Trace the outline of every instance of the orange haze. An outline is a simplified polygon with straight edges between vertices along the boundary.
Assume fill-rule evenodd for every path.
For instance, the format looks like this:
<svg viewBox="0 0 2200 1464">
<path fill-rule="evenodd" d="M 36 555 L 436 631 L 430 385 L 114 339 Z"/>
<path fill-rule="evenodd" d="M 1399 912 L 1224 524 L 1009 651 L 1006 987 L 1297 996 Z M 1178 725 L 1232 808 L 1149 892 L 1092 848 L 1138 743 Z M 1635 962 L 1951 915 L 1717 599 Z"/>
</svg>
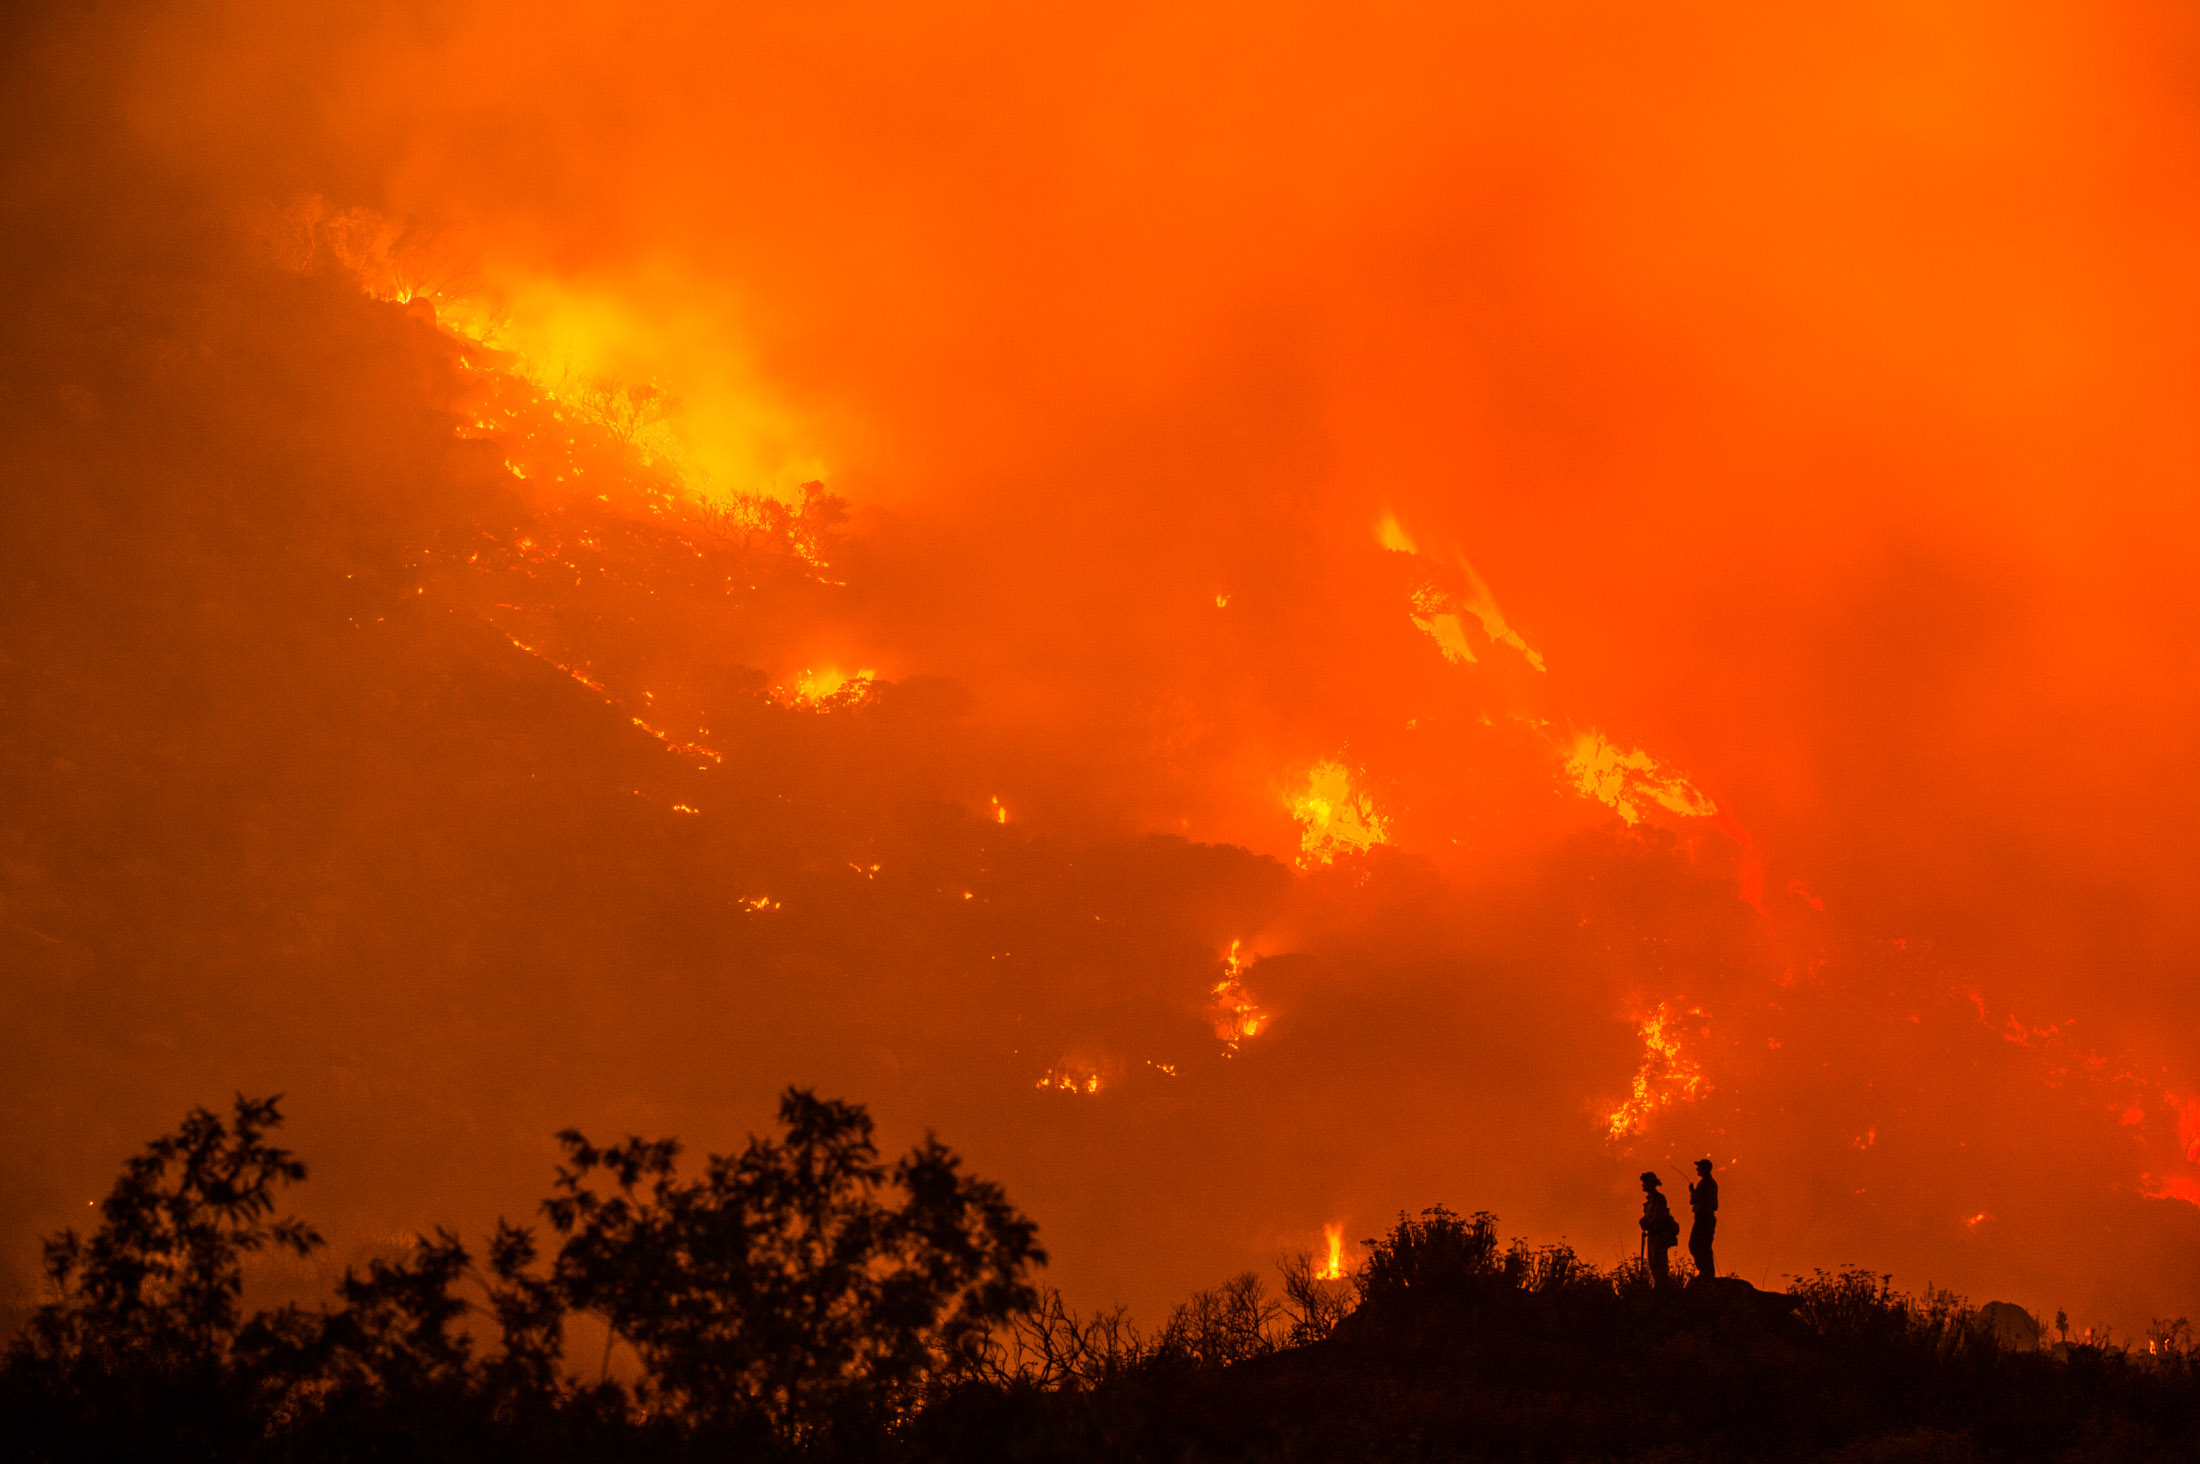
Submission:
<svg viewBox="0 0 2200 1464">
<path fill-rule="evenodd" d="M 2173 3 L 1529 6 L 277 5 L 207 2 L 26 10 L 8 23 L 0 634 L 1 1300 L 34 1295 L 35 1235 L 78 1220 L 125 1153 L 194 1103 L 281 1089 L 339 1264 L 421 1226 L 527 1212 L 564 1124 L 733 1146 L 790 1080 L 869 1102 L 897 1143 L 931 1125 L 1035 1215 L 1073 1299 L 1142 1309 L 1313 1242 L 1327 1218 L 1449 1203 L 1608 1258 L 1632 1252 L 1636 1173 L 1721 1163 L 1721 1261 L 1756 1282 L 1844 1261 L 2129 1331 L 2200 1307 L 2200 690 L 2195 520 L 2200 31 Z"/>
</svg>

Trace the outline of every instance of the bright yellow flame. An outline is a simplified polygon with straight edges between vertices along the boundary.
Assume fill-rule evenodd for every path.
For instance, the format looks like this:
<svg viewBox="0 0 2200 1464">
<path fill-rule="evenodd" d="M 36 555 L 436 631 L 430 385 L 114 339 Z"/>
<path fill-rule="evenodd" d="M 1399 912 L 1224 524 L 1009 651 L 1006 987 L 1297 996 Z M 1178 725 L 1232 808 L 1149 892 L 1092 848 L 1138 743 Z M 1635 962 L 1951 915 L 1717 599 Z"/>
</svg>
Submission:
<svg viewBox="0 0 2200 1464">
<path fill-rule="evenodd" d="M 486 279 L 445 237 L 363 207 L 338 211 L 317 195 L 263 213 L 251 223 L 270 262 L 302 272 L 333 261 L 372 298 L 402 303 L 420 300 L 433 304 L 439 328 L 505 359 L 503 368 L 533 385 L 576 419 L 593 422 L 646 458 L 665 462 L 692 492 L 741 492 L 786 497 L 787 485 L 825 477 L 824 463 L 797 445 L 807 434 L 803 423 L 774 399 L 755 364 L 727 347 L 724 323 L 681 313 L 685 326 L 666 327 L 662 316 L 608 291 L 586 289 L 542 275 Z M 684 363 L 677 397 L 645 379 L 637 363 L 668 359 Z"/>
<path fill-rule="evenodd" d="M 1466 639 L 1463 623 L 1458 615 L 1447 611 L 1427 616 L 1415 615 L 1411 617 L 1412 623 L 1433 639 L 1446 659 L 1455 664 L 1475 663 L 1477 659 Z"/>
<path fill-rule="evenodd" d="M 1507 645 L 1519 652 L 1535 670 L 1546 670 L 1544 660 L 1509 624 L 1488 586 L 1463 556 L 1457 561 L 1470 583 L 1470 593 L 1465 606 L 1481 622 L 1484 632 L 1493 643 Z"/>
<path fill-rule="evenodd" d="M 1677 1102 L 1692 1102 L 1711 1087 L 1699 1063 L 1684 1051 L 1675 1014 L 1668 1003 L 1660 1003 L 1655 1010 L 1638 1020 L 1637 1029 L 1644 1051 L 1627 1100 L 1610 1114 L 1607 1121 L 1607 1137 L 1617 1139 L 1640 1133 L 1651 1116 Z"/>
<path fill-rule="evenodd" d="M 1471 664 L 1478 660 L 1465 638 L 1463 615 L 1472 614 L 1491 643 L 1512 647 L 1537 671 L 1546 670 L 1543 659 L 1511 625 L 1498 605 L 1492 591 L 1463 553 L 1454 551 L 1448 555 L 1429 556 L 1429 577 L 1412 593 L 1412 622 L 1435 641 L 1447 660 L 1455 664 Z M 1378 543 L 1387 550 L 1422 558 L 1421 551 L 1393 514 L 1386 512 L 1375 528 Z"/>
<path fill-rule="evenodd" d="M 1343 1222 L 1326 1223 L 1322 1228 L 1327 1252 L 1326 1264 L 1321 1273 L 1321 1279 L 1338 1280 L 1343 1278 L 1342 1254 L 1343 1250 Z"/>
<path fill-rule="evenodd" d="M 1406 532 L 1393 513 L 1386 511 L 1376 525 L 1376 536 L 1380 545 L 1388 550 L 1417 556 L 1420 552 L 1415 542 Z"/>
<path fill-rule="evenodd" d="M 998 797 L 992 797 L 991 802 L 992 816 L 995 822 L 1005 825 L 1008 821 L 1008 812 L 1005 806 Z"/>
<path fill-rule="evenodd" d="M 1610 805 L 1630 825 L 1640 822 L 1646 802 L 1685 817 L 1706 817 L 1717 813 L 1716 804 L 1681 775 L 1662 768 L 1650 754 L 1639 749 L 1625 750 L 1594 730 L 1578 733 L 1565 770 L 1579 794 Z"/>
<path fill-rule="evenodd" d="M 868 694 L 876 679 L 876 670 L 869 668 L 848 672 L 829 667 L 822 669 L 805 669 L 783 693 L 783 698 L 791 704 L 815 709 L 839 700 L 859 700 Z"/>
<path fill-rule="evenodd" d="M 1354 789 L 1350 769 L 1335 760 L 1324 760 L 1309 771 L 1306 788 L 1287 801 L 1293 816 L 1302 826 L 1302 865 L 1330 864 L 1341 854 L 1359 853 L 1388 840 L 1388 823 L 1376 811 L 1371 795 Z"/>
</svg>

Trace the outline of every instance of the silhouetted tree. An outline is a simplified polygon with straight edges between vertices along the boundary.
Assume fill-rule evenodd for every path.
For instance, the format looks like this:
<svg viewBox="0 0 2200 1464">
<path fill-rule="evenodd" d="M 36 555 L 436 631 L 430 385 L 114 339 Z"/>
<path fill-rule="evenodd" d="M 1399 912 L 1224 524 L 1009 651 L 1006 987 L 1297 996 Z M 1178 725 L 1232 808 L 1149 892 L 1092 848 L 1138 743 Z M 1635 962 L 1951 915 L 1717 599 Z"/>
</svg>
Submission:
<svg viewBox="0 0 2200 1464">
<path fill-rule="evenodd" d="M 131 1160 L 100 1207 L 101 1223 L 88 1239 L 68 1229 L 44 1243 L 44 1271 L 56 1296 L 35 1312 L 19 1345 L 40 1359 L 132 1367 L 190 1367 L 224 1361 L 238 1333 L 244 1257 L 267 1249 L 304 1256 L 323 1244 L 317 1233 L 296 1218 L 273 1219 L 276 1190 L 305 1178 L 305 1165 L 263 1137 L 281 1124 L 279 1097 L 251 1100 L 238 1096 L 229 1123 L 204 1108 L 193 1109 L 177 1132 L 157 1139 Z"/>
<path fill-rule="evenodd" d="M 1284 1314 L 1288 1323 L 1287 1345 L 1298 1346 L 1327 1339 L 1356 1304 L 1356 1284 L 1346 1277 L 1324 1277 L 1313 1253 L 1301 1251 L 1285 1257 L 1278 1265 L 1282 1280 Z"/>
<path fill-rule="evenodd" d="M 9 1392 L 32 1395 L 43 1405 L 17 1442 L 34 1449 L 95 1429 L 127 1448 L 155 1446 L 171 1457 L 220 1457 L 252 1432 L 259 1399 L 255 1370 L 239 1354 L 244 1259 L 265 1250 L 306 1256 L 323 1243 L 313 1230 L 295 1218 L 274 1218 L 278 1189 L 305 1178 L 305 1166 L 265 1137 L 282 1123 L 278 1098 L 237 1098 L 229 1120 L 201 1107 L 131 1160 L 100 1207 L 100 1225 L 87 1237 L 67 1229 L 44 1243 L 44 1271 L 52 1293 L 9 1347 Z"/>
<path fill-rule="evenodd" d="M 764 1430 L 789 1441 L 886 1426 L 914 1403 L 924 1385 L 968 1365 L 992 1327 L 1036 1301 L 1025 1272 L 1044 1261 L 1033 1224 L 1010 1206 L 997 1185 L 963 1176 L 956 1157 L 931 1138 L 889 1168 L 877 1157 L 872 1122 L 861 1108 L 790 1088 L 779 1105 L 784 1139 L 754 1138 L 738 1156 L 712 1156 L 698 1178 L 678 1177 L 676 1142 L 632 1140 L 599 1149 L 576 1131 L 560 1135 L 568 1156 L 545 1212 L 562 1239 L 554 1274 L 572 1306 L 599 1313 L 644 1362 L 644 1403 L 701 1427 Z"/>
<path fill-rule="evenodd" d="M 864 1110 L 790 1088 L 780 1103 L 781 1130 L 682 1177 L 676 1142 L 633 1139 L 602 1149 L 570 1131 L 546 1212 L 557 1246 L 504 1222 L 477 1257 L 448 1229 L 346 1272 L 330 1304 L 241 1314 L 244 1273 L 254 1253 L 310 1254 L 319 1237 L 276 1211 L 276 1197 L 304 1168 L 267 1138 L 280 1119 L 274 1100 L 239 1100 L 230 1118 L 199 1111 L 129 1162 L 88 1238 L 65 1232 L 46 1245 L 52 1292 L 0 1365 L 0 1454 L 11 1460 L 400 1461 L 889 1460 L 1204 1458 L 1500 1459 L 1791 1458 L 1802 1464 L 1901 1458 L 2081 1461 L 2188 1457 L 2200 1429 L 2200 1375 L 2183 1321 L 2156 1322 L 2145 1353 L 2097 1345 L 2013 1349 L 1996 1342 L 1994 1317 L 1941 1290 L 1910 1297 L 1862 1269 L 1815 1273 L 1775 1296 L 1732 1280 L 1681 1294 L 1649 1288 L 1639 1261 L 1601 1270 L 1562 1245 L 1499 1244 L 1494 1218 L 1431 1208 L 1370 1243 L 1355 1283 L 1364 1305 L 1338 1324 L 1334 1303 L 1347 1283 L 1319 1281 L 1309 1257 L 1286 1263 L 1283 1307 L 1252 1272 L 1193 1296 L 1149 1339 L 1118 1309 L 1082 1318 L 1026 1280 L 1042 1259 L 1031 1223 L 931 1138 L 894 1163 L 880 1160 Z M 601 1316 L 641 1362 L 636 1383 L 577 1380 L 565 1366 L 562 1343 L 575 1308 Z"/>
<path fill-rule="evenodd" d="M 1034 1304 L 1028 1271 L 1044 1262 L 1033 1224 L 931 1137 L 891 1165 L 879 1159 L 865 1110 L 790 1088 L 779 1107 L 785 1130 L 682 1180 L 676 1142 L 632 1140 L 601 1150 L 571 1131 L 547 1213 L 561 1243 L 546 1256 L 531 1231 L 501 1221 L 479 1264 L 456 1233 L 440 1228 L 402 1252 L 344 1272 L 334 1305 L 240 1314 L 245 1257 L 274 1249 L 305 1256 L 322 1243 L 301 1221 L 275 1218 L 275 1191 L 304 1177 L 304 1166 L 265 1137 L 281 1121 L 275 1100 L 238 1099 L 233 1120 L 198 1110 L 127 1165 L 89 1239 L 64 1231 L 45 1247 L 54 1293 L 12 1345 L 0 1375 L 0 1407 L 18 1426 L 9 1440 L 26 1458 L 147 1457 L 473 1458 L 519 1449 L 530 1456 L 623 1454 L 644 1437 L 744 1436 L 770 1448 L 880 1439 L 937 1381 L 972 1378 L 987 1334 Z M 642 1360 L 633 1406 L 618 1383 L 579 1383 L 563 1367 L 564 1332 L 575 1309 L 600 1313 Z"/>
</svg>

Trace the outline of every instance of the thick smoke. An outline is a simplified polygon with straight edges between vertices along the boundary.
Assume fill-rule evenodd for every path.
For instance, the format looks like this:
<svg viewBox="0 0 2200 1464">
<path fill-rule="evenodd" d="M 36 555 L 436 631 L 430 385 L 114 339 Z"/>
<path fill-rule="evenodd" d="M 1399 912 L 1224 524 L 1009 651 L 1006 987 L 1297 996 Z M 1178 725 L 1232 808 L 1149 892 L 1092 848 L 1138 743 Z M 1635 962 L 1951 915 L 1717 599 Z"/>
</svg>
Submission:
<svg viewBox="0 0 2200 1464">
<path fill-rule="evenodd" d="M 2200 1305 L 2195 1022 L 2193 540 L 2192 42 L 2166 4 L 2065 13 L 1890 4 L 1801 21 L 1735 5 L 1390 11 L 816 7 L 294 7 L 197 4 L 19 18 L 8 159 L 0 954 L 7 973 L 6 1275 L 28 1296 L 35 1234 L 76 1220 L 120 1156 L 191 1102 L 284 1089 L 339 1261 L 428 1223 L 526 1211 L 565 1123 L 734 1145 L 788 1080 L 869 1101 L 897 1139 L 931 1125 L 1036 1215 L 1073 1294 L 1153 1308 L 1231 1270 L 1439 1199 L 1607 1255 L 1630 1249 L 1632 1175 L 1712 1152 L 1728 1169 L 1723 1261 L 1754 1281 L 1848 1260 L 2129 1329 Z M 760 560 L 710 532 L 708 506 L 817 478 L 854 511 L 818 557 Z M 1290 802 L 1325 761 L 1348 769 L 1388 842 L 1306 869 Z M 667 393 L 647 454 L 554 407 L 610 383 Z M 1584 796 L 1639 749 L 1718 812 Z M 1212 993 L 1234 940 L 1264 1025 L 1227 1050 Z M 872 693 L 813 710 L 786 692 L 817 668 L 877 671 Z M 1541 664 L 1487 633 L 1470 573 Z M 1449 613 L 1471 663 L 1416 623 Z"/>
</svg>

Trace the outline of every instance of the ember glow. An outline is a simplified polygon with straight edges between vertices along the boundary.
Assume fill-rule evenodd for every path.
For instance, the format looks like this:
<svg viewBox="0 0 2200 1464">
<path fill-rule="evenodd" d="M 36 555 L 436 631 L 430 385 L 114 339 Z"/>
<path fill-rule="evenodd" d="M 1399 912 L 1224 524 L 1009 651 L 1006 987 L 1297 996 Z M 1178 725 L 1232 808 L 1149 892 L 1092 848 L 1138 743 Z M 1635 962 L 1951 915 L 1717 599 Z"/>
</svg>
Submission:
<svg viewBox="0 0 2200 1464">
<path fill-rule="evenodd" d="M 33 3 L 8 22 L 10 236 L 0 464 L 0 957 L 7 961 L 0 1304 L 36 1296 L 35 1236 L 69 1221 L 135 1140 L 234 1090 L 284 1092 L 339 1259 L 440 1218 L 475 1225 L 540 1189 L 541 1138 L 569 1125 L 733 1144 L 791 1081 L 867 1101 L 889 1147 L 934 1127 L 1039 1220 L 1066 1292 L 1150 1315 L 1324 1215 L 1479 1208 L 1606 1258 L 1632 1252 L 1635 1175 L 1720 1156 L 1722 1260 L 1752 1278 L 1845 1264 L 2134 1328 L 2200 1308 L 2200 815 L 2196 440 L 2200 131 L 2174 7 L 1912 7 L 1809 16 L 1728 2 L 1626 14 L 1504 5 L 1037 9 L 458 3 L 429 25 L 257 0 L 161 0 L 120 13 Z"/>
</svg>

